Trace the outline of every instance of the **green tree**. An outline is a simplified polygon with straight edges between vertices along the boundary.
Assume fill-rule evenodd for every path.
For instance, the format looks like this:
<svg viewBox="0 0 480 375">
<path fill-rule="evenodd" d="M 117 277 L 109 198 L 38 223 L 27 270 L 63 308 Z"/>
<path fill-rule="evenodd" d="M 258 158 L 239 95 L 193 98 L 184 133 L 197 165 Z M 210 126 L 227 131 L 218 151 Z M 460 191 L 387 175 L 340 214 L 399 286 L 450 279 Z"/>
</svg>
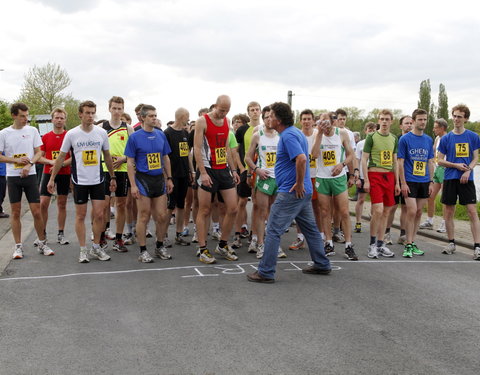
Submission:
<svg viewBox="0 0 480 375">
<path fill-rule="evenodd" d="M 1 100 L 0 101 L 0 129 L 2 129 L 12 124 L 13 120 L 10 114 L 10 107 L 8 102 Z"/>
<path fill-rule="evenodd" d="M 438 105 L 437 114 L 437 118 L 442 118 L 446 120 L 448 120 L 449 116 L 448 103 L 448 97 L 445 88 L 444 84 L 440 84 L 439 87 Z"/>
<path fill-rule="evenodd" d="M 433 132 L 434 114 L 435 114 L 433 105 L 431 102 L 431 89 L 430 80 L 428 79 L 421 82 L 420 86 L 419 95 L 419 99 L 417 107 L 426 110 L 429 115 L 427 125 L 424 133 L 432 137 L 434 136 Z"/>
<path fill-rule="evenodd" d="M 31 114 L 45 114 L 50 113 L 56 106 L 65 106 L 65 100 L 70 97 L 62 92 L 70 85 L 71 80 L 67 72 L 58 65 L 49 62 L 45 65 L 39 67 L 35 66 L 28 71 L 24 78 L 25 80 L 18 100 L 28 105 Z"/>
<path fill-rule="evenodd" d="M 74 96 L 69 95 L 65 97 L 65 99 L 63 105 L 64 108 L 67 113 L 67 118 L 66 125 L 67 129 L 70 129 L 80 124 L 80 121 L 78 109 L 80 102 L 81 101 L 74 98 L 72 97 Z"/>
</svg>

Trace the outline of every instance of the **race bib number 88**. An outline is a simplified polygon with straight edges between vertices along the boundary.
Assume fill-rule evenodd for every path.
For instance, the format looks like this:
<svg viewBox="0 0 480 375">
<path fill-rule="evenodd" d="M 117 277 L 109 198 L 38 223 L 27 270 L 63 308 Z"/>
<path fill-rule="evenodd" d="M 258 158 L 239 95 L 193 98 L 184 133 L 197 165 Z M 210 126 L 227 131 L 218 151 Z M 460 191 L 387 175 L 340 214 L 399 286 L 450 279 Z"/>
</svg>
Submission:
<svg viewBox="0 0 480 375">
<path fill-rule="evenodd" d="M 383 150 L 381 151 L 380 152 L 380 166 L 385 167 L 391 167 L 393 164 L 393 160 L 392 151 L 390 150 Z"/>
</svg>

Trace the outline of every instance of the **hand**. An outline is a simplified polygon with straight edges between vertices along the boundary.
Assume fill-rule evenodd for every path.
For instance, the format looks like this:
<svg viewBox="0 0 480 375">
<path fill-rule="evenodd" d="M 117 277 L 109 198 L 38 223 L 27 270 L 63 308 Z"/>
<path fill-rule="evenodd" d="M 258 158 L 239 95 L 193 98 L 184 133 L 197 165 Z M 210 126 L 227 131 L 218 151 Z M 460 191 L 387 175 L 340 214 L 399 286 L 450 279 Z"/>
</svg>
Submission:
<svg viewBox="0 0 480 375">
<path fill-rule="evenodd" d="M 409 195 L 410 191 L 408 184 L 402 184 L 401 187 L 401 192 L 404 198 L 408 198 L 408 193 Z"/>
<path fill-rule="evenodd" d="M 341 173 L 344 167 L 345 166 L 341 163 L 336 165 L 335 165 L 333 169 L 332 170 L 332 176 L 336 176 Z"/>
<path fill-rule="evenodd" d="M 30 164 L 26 164 L 22 169 L 20 173 L 20 177 L 23 178 L 27 177 L 29 174 L 31 165 Z"/>
<path fill-rule="evenodd" d="M 117 187 L 116 179 L 112 179 L 110 180 L 110 184 L 109 188 L 110 192 L 115 192 Z"/>
<path fill-rule="evenodd" d="M 350 175 L 348 181 L 348 188 L 352 187 L 355 183 L 355 177 L 354 175 Z"/>
<path fill-rule="evenodd" d="M 291 193 L 291 192 L 295 191 L 296 197 L 299 199 L 303 198 L 305 193 L 305 191 L 303 183 L 299 184 L 295 183 L 292 187 L 289 192 Z"/>
<path fill-rule="evenodd" d="M 167 179 L 166 188 L 166 190 L 167 194 L 171 194 L 171 193 L 173 190 L 174 185 L 172 180 L 171 179 Z"/>
<path fill-rule="evenodd" d="M 364 182 L 364 186 L 363 188 L 366 193 L 369 193 L 370 191 L 370 185 L 369 181 L 365 180 Z"/>
<path fill-rule="evenodd" d="M 401 193 L 401 189 L 399 184 L 396 184 L 394 190 L 394 195 L 396 196 L 400 194 Z"/>
<path fill-rule="evenodd" d="M 429 184 L 429 197 L 432 195 L 433 191 L 433 184 L 431 181 Z"/>
<path fill-rule="evenodd" d="M 55 160 L 48 160 L 48 164 L 51 166 L 54 166 L 56 162 Z"/>
<path fill-rule="evenodd" d="M 466 172 L 464 171 L 469 171 L 470 169 L 470 168 L 467 164 L 463 163 L 455 163 L 455 167 L 460 170 Z"/>
<path fill-rule="evenodd" d="M 470 169 L 466 171 L 462 174 L 462 175 L 460 179 L 460 183 L 462 184 L 466 184 L 468 183 L 471 171 Z"/>
<path fill-rule="evenodd" d="M 236 185 L 238 185 L 240 182 L 240 177 L 237 172 L 238 171 L 233 171 L 233 177 Z M 246 177 L 246 174 L 245 175 Z"/>
<path fill-rule="evenodd" d="M 54 194 L 54 188 L 55 184 L 54 181 L 50 180 L 49 181 L 47 185 L 47 189 L 50 194 Z"/>
<path fill-rule="evenodd" d="M 132 186 L 131 189 L 131 194 L 133 198 L 138 199 L 140 198 L 140 195 L 139 190 L 137 186 Z"/>
<path fill-rule="evenodd" d="M 212 181 L 208 173 L 201 173 L 200 177 L 201 183 L 201 185 L 207 187 L 211 187 L 212 185 Z"/>
<path fill-rule="evenodd" d="M 362 186 L 362 182 L 360 178 L 359 178 L 357 179 L 356 179 L 355 183 L 357 187 L 357 188 L 361 188 Z"/>
<path fill-rule="evenodd" d="M 261 180 L 265 180 L 270 177 L 269 171 L 261 169 L 257 169 L 256 171 L 257 177 L 258 175 Z"/>
<path fill-rule="evenodd" d="M 113 164 L 113 169 L 119 169 L 125 161 L 124 160 L 122 157 L 118 157 L 114 156 L 113 158 L 112 156 Z"/>
<path fill-rule="evenodd" d="M 21 164 L 26 165 L 30 163 L 30 160 L 28 156 L 23 156 L 17 159 L 14 159 L 16 164 Z"/>
</svg>

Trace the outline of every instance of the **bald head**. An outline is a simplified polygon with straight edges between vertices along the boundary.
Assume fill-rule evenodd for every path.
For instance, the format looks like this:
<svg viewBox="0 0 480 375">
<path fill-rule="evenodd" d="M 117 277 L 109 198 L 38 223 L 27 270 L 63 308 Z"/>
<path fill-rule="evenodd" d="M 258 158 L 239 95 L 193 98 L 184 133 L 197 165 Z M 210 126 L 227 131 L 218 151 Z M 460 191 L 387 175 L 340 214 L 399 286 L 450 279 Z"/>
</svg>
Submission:
<svg viewBox="0 0 480 375">
<path fill-rule="evenodd" d="M 189 114 L 188 110 L 182 107 L 181 107 L 177 109 L 175 113 L 175 121 L 180 122 L 184 122 L 185 120 L 185 118 L 188 122 Z"/>
<path fill-rule="evenodd" d="M 220 95 L 217 99 L 216 104 L 215 102 L 215 107 L 212 112 L 212 115 L 217 119 L 224 119 L 227 115 L 230 109 L 231 104 L 231 100 L 229 96 L 225 95 Z"/>
<path fill-rule="evenodd" d="M 217 98 L 216 105 L 216 106 L 223 105 L 228 105 L 230 108 L 231 102 L 231 100 L 229 96 L 227 95 L 221 95 Z"/>
</svg>

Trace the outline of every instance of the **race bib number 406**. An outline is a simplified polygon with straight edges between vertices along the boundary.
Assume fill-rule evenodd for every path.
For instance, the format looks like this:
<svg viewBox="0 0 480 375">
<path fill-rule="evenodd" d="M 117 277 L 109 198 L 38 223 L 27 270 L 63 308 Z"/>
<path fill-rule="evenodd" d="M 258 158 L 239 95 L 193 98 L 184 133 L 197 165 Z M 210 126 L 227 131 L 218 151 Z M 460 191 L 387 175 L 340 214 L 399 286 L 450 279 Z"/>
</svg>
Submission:
<svg viewBox="0 0 480 375">
<path fill-rule="evenodd" d="M 330 166 L 334 166 L 337 164 L 336 161 L 336 155 L 335 150 L 331 150 L 329 151 L 323 151 L 322 154 L 323 165 L 326 167 Z"/>
</svg>

